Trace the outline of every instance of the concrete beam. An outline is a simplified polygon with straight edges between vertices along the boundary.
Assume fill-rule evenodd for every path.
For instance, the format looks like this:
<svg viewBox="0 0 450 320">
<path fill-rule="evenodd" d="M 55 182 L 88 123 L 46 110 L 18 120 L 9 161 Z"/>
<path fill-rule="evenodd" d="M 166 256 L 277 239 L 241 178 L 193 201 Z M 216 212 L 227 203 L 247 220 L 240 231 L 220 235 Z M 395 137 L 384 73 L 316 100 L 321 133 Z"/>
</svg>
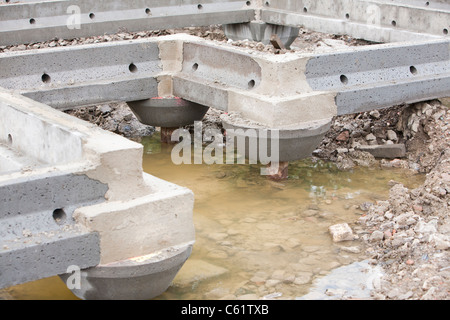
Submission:
<svg viewBox="0 0 450 320">
<path fill-rule="evenodd" d="M 357 38 L 378 42 L 391 42 L 433 39 L 447 37 L 450 29 L 450 4 L 446 2 L 406 0 L 402 1 L 356 0 L 331 1 L 327 0 L 303 0 L 299 1 L 279 0 L 265 1 L 260 14 L 261 21 L 269 23 L 297 27 L 304 27 L 311 30 L 327 33 L 344 34 Z"/>
<path fill-rule="evenodd" d="M 156 38 L 141 41 L 106 43 L 83 46 L 67 47 L 0 54 L 0 86 L 4 88 L 18 91 L 23 95 L 43 103 L 59 109 L 65 109 L 103 102 L 120 100 L 129 101 L 149 98 L 157 95 L 158 87 L 157 75 L 163 70 L 160 63 L 158 42 Z"/>
<path fill-rule="evenodd" d="M 150 4 L 145 0 L 133 1 L 99 1 L 77 0 L 69 1 L 61 0 L 59 1 L 43 1 L 35 2 L 27 1 L 18 3 L 12 2 L 1 5 L 0 15 L 0 45 L 9 45 L 29 43 L 57 38 L 67 39 L 100 35 L 120 32 L 120 30 L 135 31 L 176 28 L 194 26 L 207 26 L 215 24 L 236 23 L 248 22 L 254 20 L 254 10 L 249 1 L 235 0 L 220 1 L 216 0 L 205 0 L 200 2 L 191 0 L 179 1 L 168 0 L 154 1 Z"/>
</svg>

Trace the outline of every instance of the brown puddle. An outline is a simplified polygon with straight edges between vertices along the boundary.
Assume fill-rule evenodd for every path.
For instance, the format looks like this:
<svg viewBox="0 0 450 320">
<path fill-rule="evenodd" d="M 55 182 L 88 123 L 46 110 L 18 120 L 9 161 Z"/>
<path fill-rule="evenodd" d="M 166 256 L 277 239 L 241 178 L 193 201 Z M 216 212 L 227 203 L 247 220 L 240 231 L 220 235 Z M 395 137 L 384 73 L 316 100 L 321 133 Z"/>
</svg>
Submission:
<svg viewBox="0 0 450 320">
<path fill-rule="evenodd" d="M 160 144 L 158 133 L 142 140 L 145 148 L 143 161 L 144 171 L 160 178 L 191 189 L 195 195 L 194 222 L 196 229 L 196 241 L 192 254 L 175 279 L 173 284 L 159 299 L 199 300 L 204 299 L 259 299 L 263 298 L 294 299 L 307 294 L 316 279 L 320 279 L 335 269 L 366 259 L 362 245 L 358 240 L 334 244 L 327 228 L 336 223 L 348 223 L 358 233 L 357 219 L 365 212 L 360 207 L 361 203 L 387 199 L 390 187 L 388 182 L 395 179 L 411 189 L 423 183 L 424 177 L 401 169 L 361 168 L 350 171 L 339 171 L 333 164 L 308 160 L 293 162 L 289 164 L 289 179 L 281 183 L 269 181 L 266 176 L 260 176 L 260 165 L 174 165 L 171 160 L 171 146 Z M 0 299 L 76 299 L 58 277 L 55 277 L 0 290 Z"/>
</svg>

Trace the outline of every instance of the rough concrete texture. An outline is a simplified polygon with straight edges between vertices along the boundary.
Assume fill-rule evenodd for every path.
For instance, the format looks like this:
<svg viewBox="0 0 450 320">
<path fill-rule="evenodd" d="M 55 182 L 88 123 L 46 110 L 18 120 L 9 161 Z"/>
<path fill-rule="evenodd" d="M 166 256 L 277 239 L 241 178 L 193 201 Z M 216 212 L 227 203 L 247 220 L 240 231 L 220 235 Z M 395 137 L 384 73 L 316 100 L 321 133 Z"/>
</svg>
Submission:
<svg viewBox="0 0 450 320">
<path fill-rule="evenodd" d="M 12 286 L 40 279 L 54 276 L 58 274 L 65 273 L 70 266 L 75 265 L 83 269 L 95 266 L 100 262 L 100 251 L 98 234 L 86 231 L 81 228 L 74 226 L 66 226 L 64 229 L 50 232 L 44 232 L 36 235 L 28 234 L 26 236 L 18 237 L 12 241 L 1 241 L 0 254 L 0 288 Z M 4 218 L 1 223 L 5 223 Z M 28 231 L 24 229 L 25 234 Z"/>
<path fill-rule="evenodd" d="M 209 107 L 201 105 L 196 103 L 190 102 L 180 98 L 161 98 L 159 97 L 150 99 L 128 102 L 127 104 L 139 120 L 141 122 L 145 124 L 157 127 L 164 127 L 175 128 L 192 124 L 196 121 L 201 121 L 207 112 Z"/>
<path fill-rule="evenodd" d="M 80 289 L 74 289 L 73 292 L 77 297 L 87 300 L 147 300 L 156 297 L 166 291 L 178 272 L 190 255 L 192 250 L 192 243 L 173 247 L 169 250 L 156 251 L 152 254 L 133 258 L 118 262 L 87 269 L 81 272 L 81 284 Z M 66 282 L 71 275 L 66 274 L 59 276 Z"/>
<path fill-rule="evenodd" d="M 249 160 L 260 161 L 264 158 L 270 157 L 282 162 L 292 161 L 309 157 L 320 142 L 330 127 L 331 122 L 331 118 L 320 121 L 316 121 L 306 122 L 297 126 L 291 126 L 285 129 L 282 128 L 278 129 L 269 127 L 266 125 L 249 121 L 238 113 L 229 113 L 221 116 L 223 127 L 227 132 L 227 139 L 234 139 L 234 146 L 238 146 L 245 140 L 245 155 Z M 278 152 L 278 154 L 273 153 Z"/>
<path fill-rule="evenodd" d="M 115 33 L 119 30 L 137 31 L 149 29 L 159 29 L 189 26 L 205 26 L 215 24 L 237 23 L 248 22 L 254 19 L 254 9 L 243 0 L 234 0 L 222 1 L 206 0 L 201 3 L 191 0 L 175 3 L 170 0 L 164 0 L 151 3 L 142 0 L 138 1 L 110 1 L 93 3 L 86 0 L 74 0 L 69 5 L 63 1 L 46 2 L 48 1 L 17 3 L 12 2 L 2 5 L 2 14 L 0 18 L 0 45 L 19 44 L 48 40 L 56 36 L 67 38 L 72 38 Z"/>
<path fill-rule="evenodd" d="M 430 39 L 448 36 L 450 8 L 448 3 L 443 3 L 416 1 L 381 1 L 347 0 L 336 3 L 329 0 L 312 1 L 308 0 L 296 1 L 272 0 L 269 6 L 265 6 L 261 13 L 261 20 L 268 23 L 292 26 L 301 26 L 315 31 L 332 32 L 342 34 L 348 34 L 358 38 L 379 42 L 391 42 Z"/>
<path fill-rule="evenodd" d="M 108 101 L 132 101 L 157 96 L 158 85 L 156 75 L 162 71 L 160 61 L 158 43 L 155 38 L 142 41 L 97 44 L 73 48 L 60 47 L 41 50 L 32 50 L 20 53 L 0 55 L 1 62 L 0 71 L 1 76 L 0 87 L 16 90 L 28 97 L 56 108 L 64 109 Z"/>
<path fill-rule="evenodd" d="M 193 192 L 142 173 L 142 145 L 102 130 L 45 105 L 3 89 L 0 93 L 0 109 L 5 117 L 3 122 L 1 142 L 14 150 L 16 146 L 23 146 L 20 152 L 33 158 L 39 158 L 39 153 L 32 148 L 37 133 L 41 133 L 39 141 L 47 148 L 43 165 L 12 172 L 0 176 L 0 183 L 7 194 L 3 195 L 2 200 L 8 208 L 24 210 L 24 214 L 17 212 L 2 212 L 3 216 L 16 214 L 20 220 L 15 225 L 15 231 L 5 228 L 10 237 L 17 234 L 24 243 L 19 247 L 5 245 L 3 258 L 9 259 L 13 256 L 21 257 L 33 265 L 35 271 L 23 276 L 19 275 L 13 280 L 6 278 L 2 285 L 15 284 L 65 272 L 69 265 L 78 265 L 82 267 L 92 267 L 99 263 L 111 263 L 171 248 L 194 241 L 194 228 L 192 220 Z M 73 160 L 52 157 L 52 153 L 64 152 L 62 138 L 75 141 L 80 148 L 75 149 Z M 7 135 L 14 127 L 10 116 L 14 116 L 16 121 L 23 121 L 27 130 L 9 140 Z M 45 270 L 47 261 L 55 261 L 50 252 L 61 242 L 61 250 L 66 249 L 68 254 L 60 254 L 62 260 Z M 13 187 L 17 189 L 16 197 L 22 197 L 24 204 L 17 207 L 10 200 L 9 192 Z M 171 276 L 177 266 L 161 263 Z M 36 248 L 43 250 L 40 260 L 26 252 L 35 252 Z M 45 127 L 56 128 L 49 134 L 42 133 Z M 1 222 L 10 225 L 11 218 L 4 217 Z M 69 226 L 79 231 L 68 233 Z M 22 183 L 8 186 L 14 180 Z M 48 236 L 49 240 L 43 241 L 41 235 Z M 59 178 L 62 172 L 68 174 Z M 29 142 L 30 148 L 25 148 Z"/>
</svg>

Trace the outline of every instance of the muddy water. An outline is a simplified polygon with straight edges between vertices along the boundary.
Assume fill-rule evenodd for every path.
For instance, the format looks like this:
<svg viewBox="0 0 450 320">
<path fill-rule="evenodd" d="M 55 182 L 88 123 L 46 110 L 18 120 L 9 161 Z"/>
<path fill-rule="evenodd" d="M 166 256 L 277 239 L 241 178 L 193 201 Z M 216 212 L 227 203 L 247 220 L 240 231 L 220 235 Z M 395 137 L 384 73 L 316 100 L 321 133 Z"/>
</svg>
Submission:
<svg viewBox="0 0 450 320">
<path fill-rule="evenodd" d="M 328 232 L 328 226 L 339 223 L 349 223 L 356 234 L 361 231 L 354 222 L 364 213 L 361 204 L 387 199 L 390 179 L 414 188 L 423 181 L 423 177 L 400 169 L 360 169 L 344 172 L 337 170 L 332 164 L 307 160 L 289 163 L 289 180 L 281 183 L 272 182 L 260 174 L 260 165 L 174 165 L 171 160 L 171 147 L 166 145 L 161 146 L 158 135 L 144 139 L 144 171 L 163 179 L 191 189 L 195 195 L 194 222 L 196 229 L 196 241 L 191 257 L 180 271 L 173 284 L 159 299 L 232 299 L 241 298 L 256 299 L 261 298 L 294 299 L 306 295 L 316 281 L 320 280 L 337 268 L 346 266 L 367 258 L 361 243 L 357 240 L 334 244 Z M 0 291 L 0 299 L 76 299 L 58 278 L 54 277 Z"/>
</svg>

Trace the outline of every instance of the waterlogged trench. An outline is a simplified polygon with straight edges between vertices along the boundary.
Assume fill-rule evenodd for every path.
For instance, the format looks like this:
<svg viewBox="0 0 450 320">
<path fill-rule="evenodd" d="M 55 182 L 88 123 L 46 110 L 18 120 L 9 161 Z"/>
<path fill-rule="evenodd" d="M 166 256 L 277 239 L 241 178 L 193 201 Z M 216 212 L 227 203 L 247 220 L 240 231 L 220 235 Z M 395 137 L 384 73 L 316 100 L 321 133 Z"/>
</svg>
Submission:
<svg viewBox="0 0 450 320">
<path fill-rule="evenodd" d="M 323 286 L 317 289 L 323 291 L 326 286 L 327 275 L 332 274 L 346 266 L 358 264 L 367 258 L 362 242 L 358 240 L 334 243 L 328 231 L 329 226 L 340 223 L 348 223 L 356 234 L 363 231 L 355 222 L 364 212 L 364 203 L 387 199 L 391 180 L 398 181 L 411 188 L 418 186 L 425 177 L 400 169 L 360 168 L 350 171 L 339 171 L 333 164 L 308 160 L 293 162 L 289 164 L 289 180 L 280 183 L 271 181 L 261 175 L 259 165 L 202 165 L 189 164 L 175 165 L 171 160 L 172 145 L 161 145 L 159 135 L 143 138 L 144 152 L 144 171 L 163 179 L 191 189 L 195 195 L 194 220 L 196 231 L 196 241 L 192 254 L 175 279 L 171 287 L 157 299 L 260 299 L 264 298 L 293 299 L 304 297 L 319 283 Z M 76 299 L 57 276 L 0 291 L 0 299 Z M 367 298 L 368 292 L 360 289 L 360 298 Z M 345 271 L 348 278 L 358 277 Z M 316 295 L 311 298 L 323 298 Z"/>
</svg>

